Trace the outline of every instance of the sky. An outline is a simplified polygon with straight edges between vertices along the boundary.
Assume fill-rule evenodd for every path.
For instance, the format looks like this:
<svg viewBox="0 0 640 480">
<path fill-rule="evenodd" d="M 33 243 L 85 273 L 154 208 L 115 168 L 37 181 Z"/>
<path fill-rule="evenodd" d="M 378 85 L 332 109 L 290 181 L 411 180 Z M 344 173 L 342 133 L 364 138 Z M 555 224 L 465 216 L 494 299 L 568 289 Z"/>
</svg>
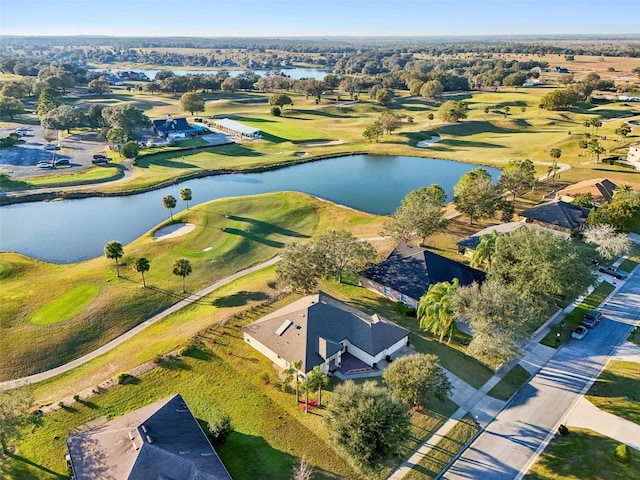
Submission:
<svg viewBox="0 0 640 480">
<path fill-rule="evenodd" d="M 0 35 L 74 35 L 248 37 L 335 36 L 408 36 L 503 35 L 640 34 L 640 0 L 336 0 L 0 0 Z"/>
</svg>

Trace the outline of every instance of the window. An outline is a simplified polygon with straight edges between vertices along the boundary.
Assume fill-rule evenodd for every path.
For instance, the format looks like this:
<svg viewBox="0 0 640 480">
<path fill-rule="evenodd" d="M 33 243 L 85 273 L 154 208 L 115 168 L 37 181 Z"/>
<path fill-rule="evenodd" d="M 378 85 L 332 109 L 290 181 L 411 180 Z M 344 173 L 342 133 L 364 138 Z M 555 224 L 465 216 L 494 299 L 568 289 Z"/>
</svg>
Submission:
<svg viewBox="0 0 640 480">
<path fill-rule="evenodd" d="M 406 295 L 405 294 L 401 294 L 401 302 L 405 303 L 406 305 L 408 300 Z"/>
<path fill-rule="evenodd" d="M 386 286 L 384 288 L 384 293 L 385 295 L 389 295 L 391 294 L 391 290 L 390 287 Z"/>
</svg>

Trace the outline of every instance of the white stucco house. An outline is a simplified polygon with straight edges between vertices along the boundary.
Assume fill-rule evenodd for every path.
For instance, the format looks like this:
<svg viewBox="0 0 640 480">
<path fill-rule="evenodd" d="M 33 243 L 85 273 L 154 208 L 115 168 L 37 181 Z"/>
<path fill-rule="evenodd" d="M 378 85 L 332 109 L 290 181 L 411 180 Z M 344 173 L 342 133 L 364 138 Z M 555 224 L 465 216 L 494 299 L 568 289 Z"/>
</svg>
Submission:
<svg viewBox="0 0 640 480">
<path fill-rule="evenodd" d="M 301 376 L 306 376 L 315 366 L 319 366 L 323 373 L 328 374 L 338 369 L 342 362 L 342 355 L 347 352 L 371 367 L 408 344 L 408 330 L 375 314 L 369 315 L 345 304 L 323 292 L 320 292 L 300 299 L 258 320 L 243 328 L 245 341 L 281 368 L 285 369 L 293 362 L 302 361 Z"/>
<path fill-rule="evenodd" d="M 634 143 L 629 146 L 629 150 L 627 156 L 627 162 L 633 165 L 635 170 L 640 170 L 640 142 Z"/>
</svg>

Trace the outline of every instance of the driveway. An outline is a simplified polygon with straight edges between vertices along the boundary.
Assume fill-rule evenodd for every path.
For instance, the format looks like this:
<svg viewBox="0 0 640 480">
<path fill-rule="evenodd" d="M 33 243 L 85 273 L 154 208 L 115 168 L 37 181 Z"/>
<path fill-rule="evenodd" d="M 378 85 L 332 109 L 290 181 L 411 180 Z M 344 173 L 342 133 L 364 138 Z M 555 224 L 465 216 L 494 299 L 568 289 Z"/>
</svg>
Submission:
<svg viewBox="0 0 640 480">
<path fill-rule="evenodd" d="M 446 472 L 442 478 L 457 479 L 511 480 L 524 474 L 555 433 L 559 425 L 566 422 L 568 413 L 597 377 L 618 345 L 624 341 L 640 317 L 640 275 L 632 275 L 601 309 L 604 317 L 599 326 L 591 331 L 582 341 L 573 340 L 560 349 L 546 365 L 514 398 L 508 405 Z"/>
</svg>

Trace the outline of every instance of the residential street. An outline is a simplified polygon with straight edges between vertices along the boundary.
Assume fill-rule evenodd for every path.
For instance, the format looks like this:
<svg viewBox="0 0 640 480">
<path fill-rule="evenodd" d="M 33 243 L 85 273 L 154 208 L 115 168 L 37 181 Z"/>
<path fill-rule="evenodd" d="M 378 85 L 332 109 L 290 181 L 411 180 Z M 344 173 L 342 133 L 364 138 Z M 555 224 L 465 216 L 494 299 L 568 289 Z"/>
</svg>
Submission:
<svg viewBox="0 0 640 480">
<path fill-rule="evenodd" d="M 510 403 L 447 471 L 442 478 L 457 479 L 509 480 L 521 477 L 528 469 L 561 424 L 566 422 L 569 411 L 600 373 L 617 346 L 624 341 L 640 317 L 640 275 L 632 275 L 601 309 L 605 319 L 581 341 L 573 340 L 561 348 L 539 373 L 516 395 Z"/>
</svg>

